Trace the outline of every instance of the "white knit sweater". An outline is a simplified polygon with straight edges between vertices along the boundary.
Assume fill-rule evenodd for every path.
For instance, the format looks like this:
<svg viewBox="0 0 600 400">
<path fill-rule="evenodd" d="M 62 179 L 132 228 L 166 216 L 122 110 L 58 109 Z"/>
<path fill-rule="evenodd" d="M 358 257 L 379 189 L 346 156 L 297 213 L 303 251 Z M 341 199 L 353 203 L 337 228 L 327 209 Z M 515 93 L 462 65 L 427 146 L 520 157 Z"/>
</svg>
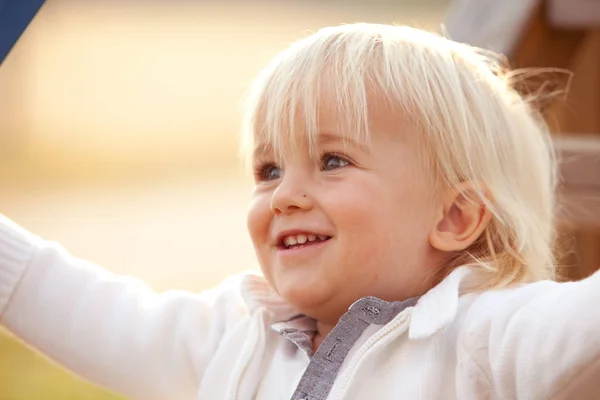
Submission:
<svg viewBox="0 0 600 400">
<path fill-rule="evenodd" d="M 199 294 L 177 291 L 158 295 L 135 279 L 116 276 L 99 267 L 70 255 L 58 245 L 41 240 L 0 215 L 0 315 L 2 324 L 19 337 L 54 360 L 93 382 L 135 399 L 152 400 L 289 399 L 310 360 L 270 328 L 271 323 L 293 316 L 296 312 L 272 291 L 262 277 L 250 275 L 234 277 L 214 290 Z M 461 295 L 463 290 L 478 279 L 476 271 L 460 267 L 420 299 L 416 306 L 408 308 L 386 325 L 367 330 L 344 364 L 327 399 L 514 399 L 597 398 L 600 382 L 600 274 L 578 283 L 541 282 L 516 288 Z"/>
</svg>

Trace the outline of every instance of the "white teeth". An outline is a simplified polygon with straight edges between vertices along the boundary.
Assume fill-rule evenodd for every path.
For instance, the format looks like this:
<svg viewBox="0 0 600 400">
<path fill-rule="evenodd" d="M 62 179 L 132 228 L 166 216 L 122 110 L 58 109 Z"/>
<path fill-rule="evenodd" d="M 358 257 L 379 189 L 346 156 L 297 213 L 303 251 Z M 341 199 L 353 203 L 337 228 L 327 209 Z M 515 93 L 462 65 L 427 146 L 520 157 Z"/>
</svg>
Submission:
<svg viewBox="0 0 600 400">
<path fill-rule="evenodd" d="M 283 244 L 287 247 L 293 246 L 297 244 L 301 245 L 307 242 L 322 241 L 328 240 L 328 236 L 320 235 L 308 234 L 300 234 L 287 236 L 283 239 Z"/>
</svg>

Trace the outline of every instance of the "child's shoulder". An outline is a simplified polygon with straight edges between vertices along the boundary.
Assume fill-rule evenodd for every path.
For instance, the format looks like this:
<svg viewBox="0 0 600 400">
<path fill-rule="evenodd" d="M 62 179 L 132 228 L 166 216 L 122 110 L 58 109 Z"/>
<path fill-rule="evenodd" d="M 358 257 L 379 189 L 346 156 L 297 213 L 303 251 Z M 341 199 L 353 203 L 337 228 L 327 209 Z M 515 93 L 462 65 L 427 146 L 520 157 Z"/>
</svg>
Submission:
<svg viewBox="0 0 600 400">
<path fill-rule="evenodd" d="M 507 306 L 511 307 L 524 305 L 542 296 L 550 295 L 560 289 L 562 285 L 569 284 L 548 280 L 542 280 L 536 282 L 516 284 L 507 287 L 493 288 L 482 292 L 479 296 L 477 300 L 483 302 L 501 302 Z"/>
<path fill-rule="evenodd" d="M 500 288 L 491 289 L 476 293 L 472 293 L 464 297 L 461 306 L 465 325 L 472 328 L 484 325 L 489 327 L 496 326 L 506 326 L 515 319 L 532 318 L 539 313 L 555 305 L 557 301 L 573 283 L 561 283 L 554 281 L 545 280 L 536 282 L 521 284 Z"/>
</svg>

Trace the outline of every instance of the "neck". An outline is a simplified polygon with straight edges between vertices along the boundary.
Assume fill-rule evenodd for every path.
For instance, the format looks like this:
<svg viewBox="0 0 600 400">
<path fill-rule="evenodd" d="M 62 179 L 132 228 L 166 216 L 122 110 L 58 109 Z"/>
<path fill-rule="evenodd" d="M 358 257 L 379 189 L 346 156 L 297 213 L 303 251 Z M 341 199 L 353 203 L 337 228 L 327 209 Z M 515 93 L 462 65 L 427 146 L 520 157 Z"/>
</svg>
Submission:
<svg viewBox="0 0 600 400">
<path fill-rule="evenodd" d="M 323 341 L 327 336 L 333 329 L 335 326 L 335 324 L 330 324 L 317 321 L 317 332 L 314 338 L 313 339 L 313 352 L 316 352 L 319 347 Z"/>
</svg>

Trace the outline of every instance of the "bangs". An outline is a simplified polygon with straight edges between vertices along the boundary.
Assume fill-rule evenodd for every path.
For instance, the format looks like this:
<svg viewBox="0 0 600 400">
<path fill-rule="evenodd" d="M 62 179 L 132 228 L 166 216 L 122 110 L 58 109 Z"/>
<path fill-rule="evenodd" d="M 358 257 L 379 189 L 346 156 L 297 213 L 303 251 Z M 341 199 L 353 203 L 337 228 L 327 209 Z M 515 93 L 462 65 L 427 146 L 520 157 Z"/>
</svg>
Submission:
<svg viewBox="0 0 600 400">
<path fill-rule="evenodd" d="M 380 79 L 376 78 L 383 70 L 380 66 L 382 57 L 381 40 L 378 34 L 356 36 L 353 32 L 338 29 L 334 32 L 325 29 L 295 44 L 279 55 L 266 70 L 259 75 L 248 96 L 242 149 L 246 155 L 267 150 L 279 158 L 283 154 L 297 154 L 298 146 L 306 146 L 312 155 L 316 153 L 320 126 L 319 115 L 324 106 L 334 116 L 337 133 L 343 138 L 361 143 L 369 138 L 368 114 L 370 93 L 376 92 L 381 93 Z M 350 36 L 355 36 L 353 40 L 348 40 Z"/>
</svg>

